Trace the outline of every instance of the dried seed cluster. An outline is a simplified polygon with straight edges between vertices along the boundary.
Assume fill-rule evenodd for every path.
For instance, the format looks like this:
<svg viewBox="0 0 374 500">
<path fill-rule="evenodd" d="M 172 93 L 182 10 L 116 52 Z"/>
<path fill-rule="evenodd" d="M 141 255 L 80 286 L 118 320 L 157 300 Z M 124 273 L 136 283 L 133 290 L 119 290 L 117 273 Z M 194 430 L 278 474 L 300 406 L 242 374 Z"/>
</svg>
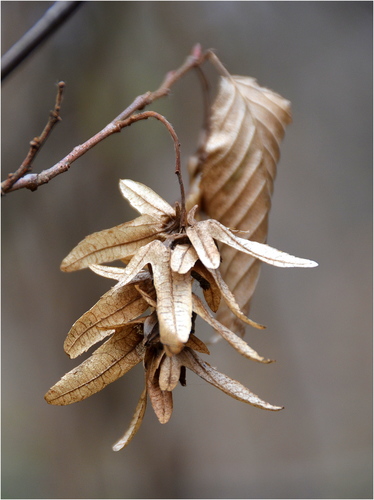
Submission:
<svg viewBox="0 0 374 500">
<path fill-rule="evenodd" d="M 94 273 L 118 281 L 92 308 L 76 321 L 65 340 L 64 350 L 73 359 L 104 339 L 108 338 L 88 359 L 67 374 L 44 396 L 49 404 L 65 405 L 85 399 L 119 378 L 137 364 L 143 362 L 145 373 L 145 386 L 129 428 L 124 436 L 112 448 L 117 451 L 129 443 L 139 428 L 144 415 L 148 396 L 160 422 L 165 423 L 170 419 L 173 407 L 172 391 L 178 383 L 186 384 L 186 367 L 208 382 L 234 398 L 263 409 L 278 410 L 282 408 L 265 402 L 240 383 L 219 372 L 199 357 L 197 353 L 210 354 L 207 346 L 194 335 L 196 314 L 202 318 L 243 356 L 262 363 L 272 362 L 258 354 L 241 338 L 214 318 L 212 313 L 216 312 L 222 299 L 237 318 L 257 328 L 265 328 L 246 317 L 220 274 L 221 257 L 216 243 L 220 242 L 264 262 L 281 267 L 315 267 L 315 262 L 295 257 L 264 244 L 243 239 L 215 220 L 196 221 L 195 216 L 196 206 L 187 213 L 186 222 L 182 221 L 180 205 L 171 206 L 151 189 L 142 184 L 129 180 L 120 180 L 121 193 L 141 215 L 132 221 L 88 236 L 74 248 L 61 264 L 62 271 L 73 271 L 89 267 Z M 126 267 L 109 267 L 100 264 L 117 260 L 124 262 Z M 202 291 L 205 302 L 193 292 L 193 282 L 197 283 Z"/>
</svg>

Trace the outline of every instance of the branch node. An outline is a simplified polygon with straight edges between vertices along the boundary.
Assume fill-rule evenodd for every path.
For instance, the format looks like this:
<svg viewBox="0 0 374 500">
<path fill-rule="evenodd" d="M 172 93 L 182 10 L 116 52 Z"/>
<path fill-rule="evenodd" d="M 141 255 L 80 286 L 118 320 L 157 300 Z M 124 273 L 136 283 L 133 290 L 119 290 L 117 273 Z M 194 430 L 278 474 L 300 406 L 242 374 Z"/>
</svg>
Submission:
<svg viewBox="0 0 374 500">
<path fill-rule="evenodd" d="M 111 122 L 100 131 L 81 145 L 75 147 L 67 156 L 51 167 L 45 170 L 31 180 L 26 174 L 30 171 L 32 162 L 36 154 L 44 143 L 53 127 L 61 118 L 59 113 L 62 99 L 62 95 L 65 84 L 62 80 L 57 84 L 58 90 L 54 109 L 50 114 L 49 120 L 41 135 L 33 140 L 28 154 L 20 167 L 14 174 L 10 174 L 6 180 L 1 183 L 1 194 L 23 188 L 34 190 L 40 185 L 45 183 L 70 168 L 71 164 L 97 144 L 110 135 L 117 132 L 139 119 L 140 113 L 134 115 L 156 100 L 169 94 L 171 86 L 184 76 L 190 70 L 199 66 L 211 57 L 209 51 L 203 53 L 200 44 L 196 44 L 192 49 L 190 54 L 179 68 L 168 72 L 159 88 L 154 92 L 149 91 L 135 98 L 135 100 Z M 181 228 L 185 218 L 184 191 L 180 168 L 176 167 L 176 172 L 180 183 L 182 200 L 182 207 Z M 176 152 L 181 150 L 179 143 L 173 136 Z M 169 133 L 172 128 L 170 124 Z"/>
</svg>

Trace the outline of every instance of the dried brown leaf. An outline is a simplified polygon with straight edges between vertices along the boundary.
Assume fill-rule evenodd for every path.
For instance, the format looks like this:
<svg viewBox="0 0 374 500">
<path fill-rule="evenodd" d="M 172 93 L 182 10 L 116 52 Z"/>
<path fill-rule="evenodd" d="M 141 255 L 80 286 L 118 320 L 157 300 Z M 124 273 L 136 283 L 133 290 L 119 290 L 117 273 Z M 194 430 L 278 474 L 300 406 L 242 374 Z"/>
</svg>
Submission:
<svg viewBox="0 0 374 500">
<path fill-rule="evenodd" d="M 156 308 L 157 307 L 156 296 L 154 288 L 152 286 L 152 289 L 147 291 L 139 285 L 135 285 L 135 287 L 143 298 L 147 303 L 150 307 Z"/>
<path fill-rule="evenodd" d="M 131 369 L 143 359 L 144 351 L 144 347 L 142 344 L 143 335 L 139 334 L 136 326 L 130 325 L 119 330 L 86 360 L 67 374 L 49 390 L 45 396 L 46 401 L 50 404 L 57 405 L 66 405 L 83 400 L 95 393 L 97 393 L 110 383 L 115 381 Z"/>
<path fill-rule="evenodd" d="M 205 354 L 210 354 L 210 352 L 208 348 L 205 344 L 204 342 L 203 342 L 193 334 L 190 334 L 190 336 L 188 342 L 186 343 L 186 347 L 188 347 L 195 351 Z"/>
<path fill-rule="evenodd" d="M 220 253 L 213 239 L 209 234 L 204 231 L 206 228 L 201 225 L 201 223 L 198 223 L 193 226 L 187 227 L 186 230 L 188 236 L 197 253 L 200 260 L 207 268 L 212 269 L 216 269 L 220 266 L 221 258 Z M 211 221 L 205 221 L 209 223 Z"/>
<path fill-rule="evenodd" d="M 199 227 L 199 231 L 206 243 L 205 246 L 211 245 L 210 239 L 213 238 L 241 252 L 246 253 L 257 259 L 274 266 L 279 267 L 303 267 L 307 268 L 319 265 L 315 262 L 307 259 L 297 257 L 276 249 L 268 245 L 261 243 L 244 239 L 237 236 L 231 231 L 216 220 L 199 221 L 193 228 Z M 208 263 L 204 264 L 208 267 Z M 201 260 L 203 258 L 199 255 Z"/>
<path fill-rule="evenodd" d="M 181 364 L 178 356 L 165 356 L 161 363 L 160 368 L 159 382 L 159 386 L 162 391 L 171 391 L 175 388 L 179 381 L 181 369 Z"/>
<path fill-rule="evenodd" d="M 189 244 L 179 244 L 172 250 L 171 259 L 171 269 L 175 272 L 182 274 L 186 273 L 193 267 L 195 263 L 199 258 L 193 246 Z"/>
<path fill-rule="evenodd" d="M 152 406 L 159 421 L 159 422 L 163 424 L 168 422 L 171 417 L 173 409 L 173 405 L 172 392 L 165 390 L 161 390 L 158 379 L 155 375 L 156 370 L 151 366 L 150 366 L 146 373 L 146 377 L 147 391 L 151 401 Z M 158 362 L 159 360 L 154 360 L 154 362 Z"/>
<path fill-rule="evenodd" d="M 283 407 L 272 405 L 262 400 L 239 382 L 221 373 L 206 362 L 199 358 L 194 352 L 187 348 L 185 348 L 179 355 L 183 365 L 214 386 L 235 399 L 252 405 L 259 408 L 268 410 L 277 411 L 283 409 Z"/>
<path fill-rule="evenodd" d="M 217 312 L 221 299 L 221 292 L 211 274 L 199 260 L 195 265 L 191 274 L 200 284 L 202 288 L 205 299 L 208 305 L 213 312 Z"/>
<path fill-rule="evenodd" d="M 145 318 L 143 331 L 145 339 L 148 340 L 148 336 L 153 335 L 153 333 L 156 327 L 158 333 L 158 323 L 157 314 L 155 311 Z"/>
<path fill-rule="evenodd" d="M 74 271 L 85 268 L 91 265 L 118 260 L 134 255 L 138 249 L 155 239 L 163 230 L 163 223 L 155 219 L 149 215 L 143 215 L 133 220 L 109 229 L 94 233 L 88 236 L 75 247 L 62 262 L 61 269 L 66 272 Z"/>
<path fill-rule="evenodd" d="M 240 319 L 244 322 L 256 328 L 264 330 L 265 326 L 253 321 L 243 314 L 235 298 L 224 281 L 218 269 L 211 269 L 210 272 L 220 290 L 221 294 L 230 310 Z"/>
<path fill-rule="evenodd" d="M 242 339 L 214 318 L 204 306 L 200 299 L 193 293 L 192 299 L 193 303 L 193 309 L 200 317 L 214 328 L 225 340 L 241 354 L 247 358 L 263 363 L 271 363 L 272 361 L 261 356 L 254 350 Z"/>
<path fill-rule="evenodd" d="M 165 347 L 169 349 L 171 354 L 177 354 L 183 348 L 183 344 L 187 342 L 191 329 L 191 321 L 192 307 L 191 298 L 192 280 L 189 272 L 182 275 L 171 270 L 170 263 L 170 249 L 165 247 L 160 241 L 156 240 L 141 248 L 128 264 L 117 287 L 128 283 L 145 265 L 150 264 L 152 267 L 154 284 L 157 295 L 157 312 L 160 329 L 160 335 L 161 341 Z"/>
<path fill-rule="evenodd" d="M 99 301 L 88 311 L 75 322 L 68 334 L 64 343 L 64 350 L 72 359 L 86 351 L 93 345 L 112 333 L 112 329 L 125 324 L 144 313 L 148 307 L 148 304 L 133 284 L 117 288 L 113 288 L 103 295 Z M 153 285 L 149 279 L 146 285 L 150 291 Z"/>
<path fill-rule="evenodd" d="M 147 392 L 146 387 L 143 391 L 139 400 L 134 414 L 129 427 L 126 432 L 121 439 L 116 442 L 112 447 L 113 451 L 118 451 L 128 445 L 135 435 L 139 429 L 144 417 L 147 404 Z"/>
<path fill-rule="evenodd" d="M 101 276 L 109 279 L 113 279 L 119 281 L 123 275 L 124 269 L 126 268 L 122 267 L 106 266 L 104 265 L 94 264 L 89 266 L 89 269 L 95 273 Z M 145 275 L 145 272 L 141 272 L 144 273 Z M 140 274 L 142 273 L 137 273 Z"/>
<path fill-rule="evenodd" d="M 144 184 L 127 179 L 123 180 L 120 180 L 120 189 L 124 197 L 128 200 L 132 207 L 142 214 L 146 214 L 156 218 L 163 216 L 172 217 L 176 217 L 175 209 L 172 207 L 162 198 L 150 188 Z"/>
<path fill-rule="evenodd" d="M 123 267 L 119 267 L 99 265 L 90 265 L 89 268 L 95 273 L 103 277 L 120 281 L 123 275 L 125 268 Z M 147 271 L 140 271 L 133 279 L 128 282 L 128 284 L 136 284 L 141 282 L 147 279 L 151 278 L 151 274 Z"/>
<path fill-rule="evenodd" d="M 200 191 L 200 198 L 198 202 L 195 194 L 192 203 L 198 203 L 209 217 L 217 220 L 225 226 L 249 231 L 246 238 L 265 244 L 268 228 L 268 213 L 270 208 L 277 163 L 279 159 L 279 146 L 284 134 L 285 126 L 291 122 L 290 103 L 279 95 L 259 85 L 253 78 L 234 76 L 221 78 L 217 97 L 213 103 L 209 134 L 200 154 L 201 161 L 192 173 L 193 192 Z M 221 250 L 222 264 L 220 268 L 224 280 L 235 296 L 242 311 L 248 315 L 250 301 L 259 276 L 260 262 L 251 256 L 243 254 L 225 245 Z M 231 315 L 224 303 L 218 311 L 218 318 L 230 328 L 234 325 L 241 327 L 241 323 Z"/>
<path fill-rule="evenodd" d="M 183 275 L 172 271 L 169 265 L 163 269 L 158 267 L 154 271 L 154 281 L 157 294 L 157 312 L 160 328 L 160 339 L 164 346 L 173 354 L 177 354 L 181 350 L 188 339 L 190 334 L 191 328 L 192 302 L 191 298 L 192 288 L 192 282 L 190 272 Z"/>
</svg>

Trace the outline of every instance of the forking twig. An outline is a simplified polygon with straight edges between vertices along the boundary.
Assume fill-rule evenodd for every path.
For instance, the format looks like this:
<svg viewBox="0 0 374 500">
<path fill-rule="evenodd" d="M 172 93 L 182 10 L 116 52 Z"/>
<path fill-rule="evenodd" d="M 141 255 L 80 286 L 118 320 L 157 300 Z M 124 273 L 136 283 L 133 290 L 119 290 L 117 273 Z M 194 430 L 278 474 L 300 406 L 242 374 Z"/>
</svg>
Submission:
<svg viewBox="0 0 374 500">
<path fill-rule="evenodd" d="M 62 99 L 62 95 L 65 83 L 61 81 L 58 84 L 58 90 L 54 110 L 50 112 L 50 117 L 43 131 L 40 136 L 34 138 L 30 143 L 30 148 L 26 157 L 16 172 L 9 174 L 6 180 L 1 183 L 1 193 L 2 195 L 12 190 L 12 186 L 21 178 L 25 176 L 32 168 L 32 162 L 36 155 L 43 145 L 54 127 L 61 119 L 60 115 L 60 111 Z"/>
<path fill-rule="evenodd" d="M 203 53 L 200 45 L 196 45 L 182 66 L 176 70 L 168 72 L 160 87 L 155 92 L 148 92 L 135 98 L 132 104 L 129 106 L 99 132 L 82 144 L 75 147 L 70 153 L 57 163 L 51 167 L 39 173 L 27 173 L 17 180 L 5 191 L 2 184 L 2 194 L 24 188 L 35 190 L 41 185 L 47 183 L 56 176 L 68 170 L 74 161 L 75 161 L 104 139 L 113 134 L 121 131 L 124 127 L 130 125 L 126 120 L 132 116 L 135 112 L 140 111 L 156 100 L 167 95 L 170 91 L 171 86 L 177 82 L 182 76 L 193 68 L 200 66 L 210 55 L 210 51 Z"/>
</svg>

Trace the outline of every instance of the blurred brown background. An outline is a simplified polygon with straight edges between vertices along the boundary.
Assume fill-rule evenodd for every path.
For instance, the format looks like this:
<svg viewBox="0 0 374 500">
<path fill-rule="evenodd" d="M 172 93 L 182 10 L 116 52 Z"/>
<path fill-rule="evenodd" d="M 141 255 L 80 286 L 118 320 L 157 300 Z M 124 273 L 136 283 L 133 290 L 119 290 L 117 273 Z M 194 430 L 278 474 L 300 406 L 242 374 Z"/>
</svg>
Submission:
<svg viewBox="0 0 374 500">
<path fill-rule="evenodd" d="M 16 169 L 26 154 L 30 140 L 41 132 L 53 104 L 58 80 L 67 82 L 60 123 L 37 158 L 35 171 L 51 166 L 113 119 L 139 94 L 158 87 L 166 72 L 179 66 L 196 42 L 214 49 L 231 73 L 252 76 L 292 101 L 294 119 L 283 144 L 270 221 L 269 244 L 294 254 L 319 261 L 317 270 L 285 270 L 263 266 L 250 317 L 269 326 L 264 333 L 248 328 L 246 340 L 263 355 L 277 359 L 277 363 L 265 367 L 244 359 L 223 342 L 213 347 L 209 362 L 268 401 L 286 406 L 282 413 L 265 412 L 233 400 L 190 373 L 187 387 L 174 390 L 174 414 L 167 426 L 160 425 L 150 407 L 138 435 L 127 449 L 115 454 L 110 448 L 128 426 L 144 380 L 140 366 L 95 396 L 70 407 L 51 407 L 42 396 L 61 376 L 83 360 L 69 360 L 61 347 L 71 324 L 113 284 L 87 271 L 63 275 L 58 268 L 62 259 L 86 234 L 118 224 L 136 215 L 119 195 L 118 178 L 129 178 L 146 183 L 172 203 L 178 198 L 172 141 L 160 123 L 149 121 L 138 123 L 105 141 L 74 164 L 70 170 L 33 193 L 26 190 L 8 194 L 2 201 L 2 498 L 372 498 L 372 6 L 370 2 L 85 2 L 72 18 L 4 82 L 2 96 L 2 178 Z M 151 106 L 172 121 L 181 140 L 184 163 L 195 147 L 202 118 L 199 81 L 192 72 L 174 87 L 171 96 Z M 3 54 L 45 11 L 52 2 L 2 2 L 2 46 Z"/>
</svg>

